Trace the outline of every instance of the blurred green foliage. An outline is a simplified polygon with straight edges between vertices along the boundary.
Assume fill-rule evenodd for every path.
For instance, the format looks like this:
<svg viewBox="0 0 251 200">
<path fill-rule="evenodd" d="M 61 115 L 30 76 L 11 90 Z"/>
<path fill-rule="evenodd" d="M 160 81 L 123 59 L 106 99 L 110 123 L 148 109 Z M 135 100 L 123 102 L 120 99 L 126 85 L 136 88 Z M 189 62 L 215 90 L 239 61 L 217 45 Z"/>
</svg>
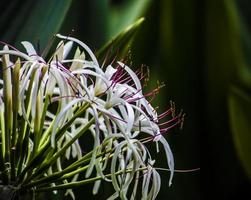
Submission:
<svg viewBox="0 0 251 200">
<path fill-rule="evenodd" d="M 104 49 L 113 48 L 113 55 L 117 54 L 120 58 L 127 54 L 127 50 L 131 49 L 132 61 L 135 68 L 143 64 L 150 66 L 151 76 L 148 89 L 157 87 L 157 80 L 166 82 L 166 87 L 162 89 L 156 101 L 162 111 L 171 99 L 176 102 L 177 107 L 182 107 L 187 114 L 183 131 L 176 130 L 167 136 L 174 153 L 177 169 L 189 169 L 203 167 L 203 176 L 200 178 L 200 172 L 186 173 L 176 173 L 172 187 L 167 186 L 168 174 L 163 173 L 163 185 L 158 199 L 186 200 L 191 199 L 215 199 L 216 194 L 218 199 L 237 199 L 241 193 L 251 199 L 249 188 L 250 182 L 246 175 L 251 176 L 250 144 L 251 140 L 251 128 L 250 124 L 251 116 L 251 45 L 250 28 L 251 20 L 250 11 L 251 3 L 247 0 L 207 0 L 203 1 L 195 0 L 161 0 L 157 1 L 143 0 L 109 0 L 104 1 L 92 0 L 55 1 L 57 0 L 33 1 L 29 0 L 24 1 L 1 1 L 0 27 L 0 40 L 18 44 L 22 40 L 29 40 L 38 43 L 42 50 L 53 34 L 59 31 L 64 34 L 71 34 L 79 38 L 96 50 L 100 57 L 104 57 L 104 51 L 97 51 L 108 42 Z M 146 17 L 140 28 L 138 24 L 128 31 L 122 32 L 125 28 L 141 17 Z M 91 197 L 91 185 L 88 189 L 79 188 L 79 197 L 84 194 L 87 199 Z M 105 185 L 97 199 L 102 199 L 109 191 L 109 187 Z M 206 189 L 202 195 L 200 184 Z M 159 164 L 163 162 L 160 155 Z"/>
<path fill-rule="evenodd" d="M 2 41 L 8 41 L 13 43 L 14 41 L 18 46 L 20 41 L 28 40 L 29 41 L 40 45 L 39 49 L 44 49 L 49 40 L 54 34 L 58 32 L 65 18 L 67 12 L 72 2 L 71 0 L 45 0 L 41 1 L 37 0 L 17 1 L 19 0 L 10 1 L 6 1 L 2 0 L 0 5 L 1 11 L 1 16 L 0 21 L 1 27 L 0 32 Z"/>
<path fill-rule="evenodd" d="M 250 154 L 251 150 L 250 139 L 250 135 L 251 125 L 249 120 L 251 119 L 251 96 L 242 91 L 238 88 L 232 88 L 229 97 L 230 118 L 231 126 L 233 134 L 233 138 L 235 142 L 236 147 L 239 158 L 243 164 L 248 175 L 250 179 L 251 177 L 251 166 L 250 168 L 251 158 Z"/>
</svg>

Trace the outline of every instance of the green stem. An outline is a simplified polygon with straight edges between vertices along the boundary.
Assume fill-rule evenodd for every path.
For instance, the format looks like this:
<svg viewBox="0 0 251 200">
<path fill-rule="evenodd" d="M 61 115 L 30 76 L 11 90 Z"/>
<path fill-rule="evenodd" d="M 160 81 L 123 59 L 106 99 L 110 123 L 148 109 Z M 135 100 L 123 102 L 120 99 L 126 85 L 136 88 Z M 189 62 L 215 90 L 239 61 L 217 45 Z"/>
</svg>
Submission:
<svg viewBox="0 0 251 200">
<path fill-rule="evenodd" d="M 52 191 L 57 190 L 62 190 L 74 188 L 82 186 L 82 185 L 97 181 L 98 180 L 102 180 L 103 178 L 102 176 L 99 176 L 92 178 L 74 182 L 68 183 L 63 184 L 52 187 L 44 187 L 37 189 L 36 190 L 37 193 L 40 192 Z M 115 175 L 119 175 L 125 173 L 130 173 L 134 170 L 132 169 L 128 169 L 126 170 L 121 170 L 115 173 Z M 140 171 L 145 170 L 148 168 L 146 167 L 142 168 L 140 168 L 135 171 Z M 104 176 L 107 178 L 112 176 L 112 174 L 108 174 Z"/>
<path fill-rule="evenodd" d="M 54 125 L 55 119 L 57 118 L 54 118 L 50 124 L 48 128 L 47 127 L 45 131 L 42 135 L 39 143 L 38 151 L 40 152 L 45 148 L 47 148 L 49 143 L 50 143 L 49 139 L 52 129 Z"/>
<path fill-rule="evenodd" d="M 0 151 L 1 157 L 1 161 L 0 165 L 1 167 L 1 171 L 4 171 L 5 169 L 5 153 L 6 155 L 5 151 L 6 149 L 5 140 L 6 140 L 5 137 L 5 127 L 4 110 L 3 105 L 1 105 L 0 108 L 0 117 L 1 133 L 1 143 L 2 141 L 1 148 L 1 153 Z M 5 173 L 2 174 L 3 178 L 3 182 L 6 183 L 7 183 L 8 178 Z"/>
<path fill-rule="evenodd" d="M 37 153 L 39 149 L 39 146 L 42 133 L 47 110 L 49 105 L 49 98 L 51 98 L 47 95 L 45 98 L 45 100 L 43 108 L 42 115 L 41 115 L 39 107 L 40 103 L 38 102 L 37 103 L 36 110 L 36 114 L 35 121 L 36 125 L 34 125 L 34 140 L 33 157 L 37 154 Z M 39 101 L 39 97 L 38 100 Z"/>
<path fill-rule="evenodd" d="M 35 187 L 33 186 L 37 187 L 42 185 L 42 186 L 46 184 L 47 186 L 50 183 L 58 182 L 62 180 L 66 180 L 66 179 L 71 177 L 84 171 L 88 169 L 89 166 L 87 165 L 82 167 L 76 170 L 69 173 L 65 174 L 65 172 L 61 173 L 62 172 L 58 172 L 52 175 L 39 180 L 33 182 L 29 184 L 23 186 L 22 189 L 25 189 Z"/>
<path fill-rule="evenodd" d="M 88 104 L 90 103 L 85 103 L 74 115 L 71 119 L 67 121 L 65 125 L 58 131 L 56 137 L 59 138 L 63 135 L 72 124 L 75 120 L 76 119 L 82 115 L 90 105 Z M 44 148 L 48 148 L 48 145 L 50 145 L 50 141 L 48 139 L 52 130 L 54 121 L 56 119 L 54 119 L 52 124 L 50 126 L 46 131 L 46 132 L 41 139 L 39 148 L 40 150 Z"/>
<path fill-rule="evenodd" d="M 25 175 L 29 170 L 33 170 L 37 165 L 40 161 L 41 162 L 40 165 L 45 164 L 45 161 L 49 158 L 50 158 L 52 153 L 54 153 L 55 149 L 51 147 L 49 138 L 53 125 L 52 123 L 44 135 L 46 134 L 46 136 L 44 137 L 42 137 L 42 142 L 40 142 L 40 144 L 45 143 L 39 147 L 39 151 L 34 158 L 33 157 L 30 161 L 20 174 L 18 182 L 22 182 Z M 89 103 L 86 103 L 78 110 L 70 120 L 66 122 L 66 123 L 56 134 L 56 140 L 62 136 L 72 124 L 76 118 L 80 117 L 86 110 L 89 106 Z M 48 134 L 48 138 L 47 136 Z"/>
<path fill-rule="evenodd" d="M 8 181 L 10 180 L 10 176 L 9 171 L 13 166 L 11 166 L 10 154 L 11 148 L 11 141 L 12 123 L 12 119 L 13 121 L 12 114 L 12 89 L 11 84 L 12 86 L 11 79 L 11 70 L 9 64 L 9 57 L 8 55 L 4 55 L 2 58 L 3 66 L 3 94 L 4 104 L 5 132 L 5 156 L 4 161 L 5 159 L 5 169 L 4 174 L 5 172 L 8 177 Z"/>
<path fill-rule="evenodd" d="M 87 131 L 94 122 L 96 120 L 93 118 L 75 135 L 62 149 L 61 149 L 48 160 L 45 160 L 45 161 L 38 169 L 35 173 L 28 177 L 27 178 L 25 182 L 27 183 L 28 182 L 31 180 L 36 179 L 34 178 L 40 175 L 46 170 L 54 163 L 56 162 L 57 158 L 58 158 L 63 155 L 68 148 L 80 137 Z"/>
<path fill-rule="evenodd" d="M 16 170 L 17 164 L 16 166 L 17 160 L 17 147 L 16 149 L 18 130 L 18 118 L 17 120 L 19 105 L 20 104 L 19 97 L 19 82 L 20 68 L 21 64 L 20 63 L 20 59 L 18 59 L 14 66 L 13 70 L 12 79 L 12 97 L 13 101 L 15 99 L 12 104 L 13 116 L 12 136 L 12 140 L 11 145 L 12 146 L 11 157 L 12 169 L 11 167 L 12 180 L 15 180 L 16 178 Z"/>
<path fill-rule="evenodd" d="M 18 177 L 23 168 L 25 161 L 25 160 L 28 156 L 27 153 L 28 153 L 27 149 L 29 144 L 29 139 L 30 129 L 27 129 L 28 126 L 28 122 L 23 118 L 21 121 L 20 130 L 20 134 L 18 135 L 17 146 L 17 152 L 19 153 L 18 158 L 19 156 L 18 163 L 17 175 Z M 31 104 L 30 95 L 31 97 L 32 84 L 34 80 L 35 76 L 35 72 L 36 70 L 34 69 L 31 76 L 29 86 L 26 95 L 25 103 L 26 115 L 28 119 L 30 116 L 31 108 Z"/>
<path fill-rule="evenodd" d="M 88 165 L 80 168 L 81 169 L 76 169 L 91 160 L 90 156 L 91 157 L 93 151 L 90 151 L 90 152 L 83 156 L 80 160 L 76 161 L 69 166 L 63 170 L 55 173 L 51 175 L 44 177 L 40 179 L 27 184 L 28 185 L 24 185 L 23 188 L 29 188 L 43 184 L 47 184 L 51 182 L 55 182 L 58 181 L 63 180 L 70 177 L 87 169 L 88 167 Z M 114 151 L 114 148 L 107 151 L 101 153 L 97 155 L 97 159 L 98 158 L 108 153 L 112 153 L 110 152 Z M 68 173 L 69 172 L 71 173 Z"/>
<path fill-rule="evenodd" d="M 42 67 L 41 71 L 36 75 L 39 76 L 38 87 L 36 102 L 36 107 L 34 123 L 34 143 L 32 155 L 33 158 L 36 154 L 37 153 L 40 141 L 44 123 L 45 118 L 47 109 L 48 109 L 49 103 L 49 95 L 47 95 L 45 96 L 45 100 L 42 112 L 40 106 L 41 101 L 43 101 L 43 97 L 41 97 L 41 94 L 43 94 L 43 91 L 41 91 L 40 86 L 46 73 L 47 69 L 47 67 Z"/>
</svg>

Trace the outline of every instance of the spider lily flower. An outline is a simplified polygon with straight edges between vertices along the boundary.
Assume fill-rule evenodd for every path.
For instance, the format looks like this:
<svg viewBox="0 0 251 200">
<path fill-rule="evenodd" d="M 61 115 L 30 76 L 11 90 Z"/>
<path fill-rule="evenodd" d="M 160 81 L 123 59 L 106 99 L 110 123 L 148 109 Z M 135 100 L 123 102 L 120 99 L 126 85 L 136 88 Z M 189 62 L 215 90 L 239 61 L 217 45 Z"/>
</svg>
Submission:
<svg viewBox="0 0 251 200">
<path fill-rule="evenodd" d="M 158 115 L 156 110 L 152 106 L 147 98 L 156 95 L 159 88 L 147 94 L 143 94 L 142 79 L 146 78 L 147 74 L 139 70 L 135 72 L 128 66 L 121 62 L 111 64 L 106 67 L 101 68 L 94 54 L 87 45 L 75 38 L 63 36 L 58 33 L 57 37 L 61 40 L 48 62 L 38 54 L 32 44 L 26 41 L 21 43 L 25 47 L 26 53 L 20 51 L 6 44 L 0 52 L 3 77 L 0 81 L 0 103 L 1 175 L 6 185 L 13 183 L 21 192 L 30 191 L 37 193 L 44 191 L 54 191 L 63 189 L 74 198 L 71 188 L 91 182 L 95 182 L 93 190 L 94 194 L 98 192 L 101 181 L 111 182 L 116 192 L 108 199 L 114 199 L 118 197 L 122 199 L 134 198 L 138 187 L 142 186 L 142 199 L 155 199 L 159 191 L 161 183 L 159 174 L 154 167 L 154 161 L 146 143 L 155 143 L 158 151 L 158 144 L 163 145 L 166 154 L 167 164 L 171 174 L 169 180 L 170 185 L 172 180 L 174 171 L 174 159 L 168 143 L 163 135 L 172 128 L 183 122 L 183 114 L 174 115 L 173 106 L 162 114 Z M 93 138 L 93 146 L 90 152 L 83 154 L 79 139 L 85 134 L 91 134 Z M 85 179 L 79 180 L 78 173 L 85 173 Z M 69 56 L 74 49 L 74 57 Z M 72 161 L 64 163 L 65 158 Z M 75 44 L 78 48 L 73 48 Z M 95 172 L 96 176 L 92 177 Z"/>
</svg>

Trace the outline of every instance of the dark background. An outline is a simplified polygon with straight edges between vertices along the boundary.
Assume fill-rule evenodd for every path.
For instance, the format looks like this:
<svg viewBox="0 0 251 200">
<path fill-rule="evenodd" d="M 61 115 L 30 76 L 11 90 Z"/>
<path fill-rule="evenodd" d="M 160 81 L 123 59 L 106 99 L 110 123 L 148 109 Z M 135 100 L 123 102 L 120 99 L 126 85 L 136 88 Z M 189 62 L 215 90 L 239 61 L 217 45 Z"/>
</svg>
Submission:
<svg viewBox="0 0 251 200">
<path fill-rule="evenodd" d="M 125 52 L 121 47 L 115 50 L 121 53 L 118 58 L 128 55 L 129 48 L 133 67 L 137 68 L 142 64 L 149 66 L 151 74 L 148 89 L 156 87 L 158 81 L 164 81 L 166 85 L 162 90 L 155 101 L 155 105 L 160 107 L 160 111 L 164 111 L 170 100 L 174 101 L 178 109 L 183 109 L 186 114 L 185 124 L 183 130 L 173 130 L 167 137 L 174 154 L 176 169 L 188 170 L 200 167 L 200 171 L 185 173 L 175 173 L 172 187 L 168 187 L 168 173 L 162 173 L 162 187 L 158 199 L 184 200 L 215 199 L 239 199 L 244 195 L 246 200 L 251 199 L 250 185 L 251 169 L 251 124 L 251 48 L 250 36 L 251 14 L 251 2 L 247 0 L 164 0 L 155 1 L 151 0 L 58 0 L 49 0 L 5 1 L 1 0 L 0 5 L 0 40 L 16 45 L 23 40 L 28 40 L 38 45 L 41 50 L 45 47 L 52 35 L 58 32 L 65 34 L 70 34 L 82 40 L 96 51 L 141 16 L 145 16 L 145 20 Z M 104 184 L 96 197 L 91 196 L 92 186 L 77 189 L 77 199 L 104 199 L 112 188 Z M 164 162 L 160 153 L 158 163 Z"/>
</svg>

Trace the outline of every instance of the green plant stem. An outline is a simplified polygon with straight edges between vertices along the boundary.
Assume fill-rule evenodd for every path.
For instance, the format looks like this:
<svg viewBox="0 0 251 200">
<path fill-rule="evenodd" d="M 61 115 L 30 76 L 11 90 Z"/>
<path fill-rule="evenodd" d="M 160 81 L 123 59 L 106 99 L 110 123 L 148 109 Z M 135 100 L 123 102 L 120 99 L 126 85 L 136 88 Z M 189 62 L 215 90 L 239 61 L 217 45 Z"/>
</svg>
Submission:
<svg viewBox="0 0 251 200">
<path fill-rule="evenodd" d="M 93 151 L 91 151 L 85 155 L 79 160 L 73 163 L 69 166 L 63 170 L 59 172 L 54 173 L 54 174 L 44 177 L 40 179 L 27 184 L 28 185 L 24 185 L 23 188 L 29 188 L 43 184 L 47 184 L 51 182 L 55 182 L 58 181 L 63 180 L 70 177 L 87 169 L 88 168 L 88 164 L 87 166 L 84 166 L 78 169 L 77 168 L 90 161 L 91 160 L 90 156 L 91 157 Z M 97 159 L 98 158 L 108 153 L 110 153 L 114 151 L 114 148 L 107 151 L 101 153 L 97 155 Z M 112 153 L 111 155 L 113 155 Z M 71 173 L 68 173 L 69 172 Z"/>
<path fill-rule="evenodd" d="M 3 108 L 4 110 L 3 106 L 0 106 L 0 117 L 1 133 L 1 142 L 2 140 L 1 149 L 1 153 L 0 151 L 1 157 L 1 164 L 0 162 L 1 171 L 5 171 L 5 152 L 6 148 L 5 143 L 5 123 Z M 7 183 L 8 178 L 6 174 L 4 172 L 2 175 L 3 179 L 3 183 Z"/>
<path fill-rule="evenodd" d="M 12 89 L 11 84 L 12 86 L 11 79 L 11 70 L 9 66 L 9 57 L 8 55 L 4 55 L 2 58 L 3 66 L 3 94 L 4 104 L 5 132 L 5 159 L 4 157 L 5 165 L 5 169 L 4 173 L 6 174 L 8 178 L 8 183 L 10 180 L 10 175 L 9 171 L 12 169 L 10 157 L 11 145 L 12 119 Z"/>
<path fill-rule="evenodd" d="M 70 171 L 74 169 L 74 168 L 78 168 L 79 166 L 77 165 L 76 167 L 72 168 L 73 169 L 69 168 L 65 169 L 59 172 L 57 172 L 51 175 L 47 176 L 35 181 L 31 181 L 33 182 L 27 184 L 22 187 L 24 189 L 30 188 L 36 186 L 43 184 L 46 184 L 57 181 L 64 176 L 67 172 L 72 172 Z M 84 164 L 86 162 L 90 161 L 90 159 L 86 159 L 85 162 L 81 163 L 80 165 Z M 89 165 L 85 166 L 83 167 L 89 167 L 87 166 Z"/>
<path fill-rule="evenodd" d="M 50 142 L 49 137 L 52 130 L 54 121 L 53 122 L 47 130 L 44 137 L 42 137 L 40 144 L 38 153 L 34 156 L 26 166 L 21 173 L 19 177 L 18 183 L 21 183 L 23 180 L 26 173 L 30 170 L 32 171 L 33 169 L 33 167 L 37 166 L 38 161 L 39 162 L 43 162 L 40 164 L 43 165 L 46 160 L 51 157 L 55 150 L 51 145 Z M 67 121 L 65 125 L 57 132 L 56 136 L 56 140 L 58 140 L 67 130 L 72 124 L 76 118 L 80 117 L 86 110 L 89 106 L 89 103 L 85 103 L 74 115 L 71 119 Z M 42 146 L 42 142 L 44 143 Z"/>
<path fill-rule="evenodd" d="M 66 123 L 57 133 L 56 138 L 60 138 L 67 130 L 72 124 L 75 120 L 76 119 L 82 115 L 90 105 L 89 103 L 85 103 L 74 115 L 71 119 L 69 119 Z M 41 139 L 40 144 L 39 150 L 42 150 L 44 148 L 48 148 L 48 145 L 50 145 L 49 137 L 53 127 L 53 123 L 46 132 Z M 53 122 L 54 124 L 54 121 Z"/>
<path fill-rule="evenodd" d="M 83 185 L 86 184 L 97 181 L 97 180 L 101 180 L 104 178 L 101 176 L 97 176 L 99 177 L 96 177 L 79 181 L 68 183 L 63 184 L 52 187 L 45 187 L 37 189 L 36 190 L 35 192 L 43 192 L 57 190 L 61 190 L 75 188 Z M 126 170 L 121 170 L 115 173 L 115 175 L 119 175 L 125 173 L 130 173 L 134 170 L 132 169 L 128 169 Z M 136 171 L 140 171 L 148 169 L 146 168 L 148 167 L 144 167 L 136 170 Z M 108 174 L 104 176 L 107 178 L 112 176 L 112 174 Z"/>
<path fill-rule="evenodd" d="M 12 180 L 15 180 L 16 178 L 17 157 L 17 150 L 16 143 L 17 145 L 18 126 L 18 120 L 17 120 L 19 105 L 20 104 L 19 97 L 19 81 L 20 69 L 21 65 L 20 63 L 20 59 L 18 59 L 14 66 L 13 70 L 12 79 L 12 97 L 13 101 L 15 99 L 12 104 L 13 116 L 12 136 L 11 147 L 12 145 L 11 157 L 12 169 L 11 167 Z"/>
<path fill-rule="evenodd" d="M 39 89 L 37 94 L 38 96 L 36 100 L 36 110 L 34 122 L 34 145 L 32 155 L 33 158 L 35 156 L 38 150 L 39 145 L 43 128 L 46 114 L 47 109 L 48 109 L 50 97 L 48 94 L 45 97 L 44 104 L 42 112 L 40 106 L 41 101 L 43 101 L 43 97 L 41 97 L 41 92 L 43 95 L 43 91 L 40 90 Z M 45 74 L 46 74 L 48 68 L 47 67 L 43 67 L 41 70 L 41 74 L 39 73 L 38 89 L 39 88 L 40 88 L 42 82 Z"/>
<path fill-rule="evenodd" d="M 49 183 L 58 182 L 62 180 L 66 180 L 66 179 L 71 177 L 84 171 L 88 169 L 89 165 L 88 165 L 81 167 L 76 170 L 66 174 L 64 173 L 66 172 L 62 173 L 56 173 L 51 176 L 45 177 L 47 179 L 41 179 L 37 181 L 35 181 L 29 184 L 23 186 L 22 189 L 26 189 L 31 188 L 35 186 L 36 187 L 40 186 L 40 187 L 44 185 L 48 185 Z"/>
<path fill-rule="evenodd" d="M 26 183 L 30 181 L 31 180 L 36 179 L 34 178 L 40 175 L 46 170 L 54 163 L 56 162 L 57 158 L 58 158 L 63 155 L 68 148 L 80 137 L 86 132 L 95 121 L 95 120 L 93 117 L 75 136 L 61 149 L 48 160 L 45 161 L 38 169 L 35 173 L 28 177 L 27 178 L 25 181 Z"/>
<path fill-rule="evenodd" d="M 28 122 L 25 119 L 21 120 L 20 130 L 20 134 L 18 135 L 17 146 L 17 152 L 19 152 L 18 158 L 19 156 L 17 167 L 17 175 L 18 177 L 23 168 L 25 162 L 26 157 L 27 157 L 29 140 L 30 129 L 27 129 L 28 125 Z M 33 70 L 31 77 L 30 82 L 27 93 L 25 101 L 26 114 L 27 118 L 29 118 L 31 110 L 30 99 L 32 87 L 32 84 L 34 80 L 35 76 L 35 70 Z"/>
<path fill-rule="evenodd" d="M 42 113 L 41 117 L 39 117 L 39 108 L 36 109 L 36 116 L 35 118 L 38 124 L 37 124 L 35 129 L 34 127 L 34 140 L 33 157 L 37 154 L 37 153 L 39 149 L 39 145 L 43 129 L 45 119 L 46 115 L 46 112 L 48 108 L 49 104 L 49 99 L 50 99 L 49 95 L 46 95 L 45 99 Z M 37 101 L 37 106 L 38 108 L 39 104 Z"/>
</svg>

